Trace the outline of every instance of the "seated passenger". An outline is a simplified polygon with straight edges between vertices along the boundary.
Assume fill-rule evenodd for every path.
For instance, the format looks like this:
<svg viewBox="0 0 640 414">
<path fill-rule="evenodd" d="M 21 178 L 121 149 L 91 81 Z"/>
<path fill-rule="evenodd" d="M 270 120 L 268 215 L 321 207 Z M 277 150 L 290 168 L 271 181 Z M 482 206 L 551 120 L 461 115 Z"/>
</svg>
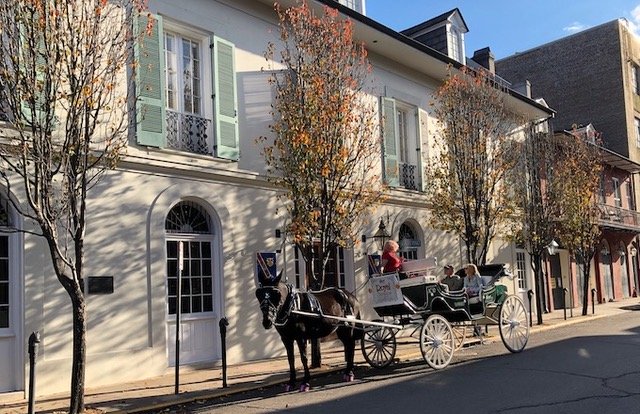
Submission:
<svg viewBox="0 0 640 414">
<path fill-rule="evenodd" d="M 385 243 L 383 250 L 383 253 L 381 259 L 381 267 L 382 273 L 396 272 L 400 271 L 402 262 L 405 260 L 397 255 L 399 247 L 398 243 L 392 240 L 390 240 Z"/>
<path fill-rule="evenodd" d="M 478 296 L 484 285 L 484 283 L 475 264 L 467 264 L 465 267 L 465 272 L 466 276 L 464 279 L 464 286 L 465 290 L 469 297 Z"/>
<path fill-rule="evenodd" d="M 457 275 L 453 273 L 454 269 L 452 265 L 448 264 L 444 266 L 444 271 L 445 275 L 440 283 L 447 285 L 449 291 L 457 291 L 463 289 L 463 280 Z"/>
</svg>

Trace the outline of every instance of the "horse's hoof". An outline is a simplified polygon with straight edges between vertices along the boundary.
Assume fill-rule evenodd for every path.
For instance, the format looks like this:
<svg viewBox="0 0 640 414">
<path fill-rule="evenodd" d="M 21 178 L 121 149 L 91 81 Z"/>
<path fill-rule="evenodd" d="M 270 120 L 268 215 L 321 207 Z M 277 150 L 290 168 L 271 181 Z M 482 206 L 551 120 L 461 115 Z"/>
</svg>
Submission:
<svg viewBox="0 0 640 414">
<path fill-rule="evenodd" d="M 285 392 L 289 392 L 293 390 L 295 386 L 291 384 L 285 384 L 284 387 Z"/>
<path fill-rule="evenodd" d="M 308 383 L 304 383 L 300 385 L 300 387 L 299 391 L 302 392 L 306 392 L 310 390 L 310 385 Z"/>
<path fill-rule="evenodd" d="M 346 382 L 350 382 L 354 381 L 355 377 L 353 373 L 348 373 L 350 374 L 344 374 L 343 377 L 343 381 Z"/>
</svg>

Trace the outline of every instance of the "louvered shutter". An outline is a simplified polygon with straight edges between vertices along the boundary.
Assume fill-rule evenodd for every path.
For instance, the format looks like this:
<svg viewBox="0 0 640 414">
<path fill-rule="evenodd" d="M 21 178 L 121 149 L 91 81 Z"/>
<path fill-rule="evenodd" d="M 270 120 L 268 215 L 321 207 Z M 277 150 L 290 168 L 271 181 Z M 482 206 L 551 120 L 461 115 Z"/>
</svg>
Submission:
<svg viewBox="0 0 640 414">
<path fill-rule="evenodd" d="M 383 177 L 386 184 L 395 187 L 399 186 L 399 171 L 397 149 L 397 134 L 396 105 L 393 99 L 381 97 L 381 106 L 383 141 L 383 162 L 384 166 Z"/>
<path fill-rule="evenodd" d="M 135 23 L 136 34 L 143 33 L 135 45 L 136 73 L 136 92 L 137 96 L 136 109 L 137 133 L 137 144 L 155 147 L 164 147 L 166 142 L 165 131 L 164 79 L 164 56 L 162 20 L 161 16 L 153 15 L 138 15 Z M 153 19 L 151 33 L 145 32 L 149 19 Z"/>
<path fill-rule="evenodd" d="M 236 84 L 234 56 L 235 48 L 233 44 L 214 35 L 211 40 L 213 46 L 212 50 L 214 97 L 217 154 L 218 157 L 234 160 L 238 160 L 239 156 L 239 137 L 237 107 L 237 88 Z"/>
<path fill-rule="evenodd" d="M 429 144 L 428 135 L 428 113 L 418 107 L 417 112 L 417 117 L 419 136 L 417 141 L 418 147 L 418 165 L 420 181 L 420 190 L 424 192 L 426 188 L 425 175 L 425 161 L 428 160 L 428 142 Z"/>
</svg>

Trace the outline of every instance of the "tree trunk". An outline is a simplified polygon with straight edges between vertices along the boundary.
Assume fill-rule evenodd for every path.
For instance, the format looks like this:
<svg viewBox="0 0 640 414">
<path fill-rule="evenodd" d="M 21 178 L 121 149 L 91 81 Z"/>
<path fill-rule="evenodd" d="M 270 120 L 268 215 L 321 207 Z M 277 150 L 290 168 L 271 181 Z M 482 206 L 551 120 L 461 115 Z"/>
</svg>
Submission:
<svg viewBox="0 0 640 414">
<path fill-rule="evenodd" d="M 69 414 L 78 414 L 84 412 L 84 397 L 85 379 L 86 357 L 86 306 L 85 299 L 79 285 L 77 285 L 75 291 L 70 294 L 73 307 L 73 352 L 72 365 L 71 390 Z"/>
<path fill-rule="evenodd" d="M 589 273 L 590 273 L 588 265 L 584 265 L 583 268 L 583 298 L 582 311 L 582 315 L 586 317 L 588 309 L 589 287 Z"/>
<path fill-rule="evenodd" d="M 543 285 L 542 280 L 543 276 L 542 267 L 542 258 L 540 254 L 536 254 L 533 258 L 535 263 L 535 270 L 534 274 L 535 290 L 536 305 L 537 323 L 539 325 L 543 324 L 542 312 L 543 307 L 542 303 Z"/>
</svg>

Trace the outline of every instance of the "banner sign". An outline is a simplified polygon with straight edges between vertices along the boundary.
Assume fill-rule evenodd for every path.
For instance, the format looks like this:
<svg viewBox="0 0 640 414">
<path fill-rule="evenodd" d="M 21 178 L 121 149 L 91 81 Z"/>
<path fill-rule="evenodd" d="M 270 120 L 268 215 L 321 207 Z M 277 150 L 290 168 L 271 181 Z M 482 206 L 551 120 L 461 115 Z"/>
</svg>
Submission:
<svg viewBox="0 0 640 414">
<path fill-rule="evenodd" d="M 369 290 L 372 300 L 373 307 L 379 307 L 404 304 L 404 301 L 397 276 L 397 274 L 387 274 L 380 276 L 373 277 L 369 279 Z"/>
<path fill-rule="evenodd" d="M 276 259 L 276 252 L 257 252 L 256 267 L 257 276 L 259 284 L 269 285 L 274 283 L 277 276 Z"/>
</svg>

